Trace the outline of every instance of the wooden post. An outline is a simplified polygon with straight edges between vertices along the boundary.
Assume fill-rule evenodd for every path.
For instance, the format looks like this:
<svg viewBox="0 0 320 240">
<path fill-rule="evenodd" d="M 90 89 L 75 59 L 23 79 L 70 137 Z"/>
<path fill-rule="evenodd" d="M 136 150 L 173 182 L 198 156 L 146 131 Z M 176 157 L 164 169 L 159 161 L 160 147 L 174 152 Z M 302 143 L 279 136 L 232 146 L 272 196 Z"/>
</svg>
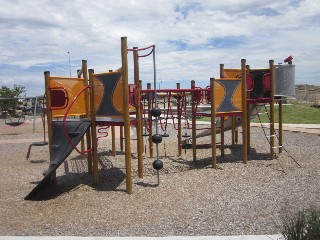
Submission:
<svg viewBox="0 0 320 240">
<path fill-rule="evenodd" d="M 224 157 L 225 156 L 224 135 L 224 118 L 223 114 L 220 118 L 221 122 L 220 129 L 221 142 L 220 147 L 221 153 L 221 157 Z"/>
<path fill-rule="evenodd" d="M 248 122 L 247 115 L 247 111 L 246 92 L 246 61 L 245 59 L 241 59 L 241 70 L 242 94 L 242 138 L 242 145 L 243 143 L 242 150 L 242 159 L 244 164 L 247 164 L 247 148 L 248 150 L 247 141 L 247 125 L 248 127 L 247 120 Z"/>
<path fill-rule="evenodd" d="M 53 132 L 52 129 L 52 120 L 51 101 L 50 82 L 50 73 L 49 71 L 45 71 L 44 73 L 45 81 L 45 89 L 46 99 L 47 117 L 48 135 L 48 143 L 50 159 L 50 164 L 52 161 L 52 148 L 51 150 Z M 56 180 L 56 171 L 52 173 L 51 178 L 51 182 L 55 182 Z"/>
<path fill-rule="evenodd" d="M 231 116 L 231 118 L 232 124 L 231 122 L 232 126 L 231 124 L 232 129 L 231 132 L 232 146 L 236 145 L 235 144 L 235 119 L 236 121 L 235 116 Z"/>
<path fill-rule="evenodd" d="M 120 126 L 120 149 L 122 154 L 124 150 L 123 148 L 124 146 L 123 147 L 124 143 L 123 145 L 124 141 L 124 135 L 123 126 Z"/>
<path fill-rule="evenodd" d="M 177 110 L 178 126 L 178 156 L 181 156 L 182 154 L 182 137 L 181 120 L 181 115 L 182 115 L 180 110 L 181 108 L 181 95 L 178 91 L 177 96 Z M 180 83 L 176 83 L 177 89 L 180 89 Z"/>
<path fill-rule="evenodd" d="M 216 169 L 217 168 L 216 159 L 216 128 L 215 117 L 216 113 L 215 104 L 214 85 L 214 78 L 210 78 L 211 94 L 211 135 L 212 153 L 212 168 Z"/>
<path fill-rule="evenodd" d="M 116 151 L 115 136 L 115 126 L 111 126 L 111 131 L 112 145 L 112 156 L 116 156 Z"/>
<path fill-rule="evenodd" d="M 250 107 L 250 103 L 247 102 L 250 102 L 246 100 L 250 99 L 250 92 L 247 91 L 247 89 L 246 90 L 246 95 L 245 95 L 247 106 L 246 104 L 247 118 L 247 152 L 251 151 L 250 150 L 251 134 L 250 115 L 250 110 L 249 112 Z M 246 65 L 246 75 L 250 68 L 249 65 Z M 247 85 L 246 87 L 247 88 Z"/>
<path fill-rule="evenodd" d="M 224 64 L 220 64 L 220 78 L 225 78 L 224 71 Z"/>
<path fill-rule="evenodd" d="M 250 113 L 249 108 L 250 110 L 250 104 L 247 104 L 247 109 L 246 107 L 247 111 L 247 151 L 249 154 L 251 142 L 251 130 L 250 115 L 251 117 Z"/>
<path fill-rule="evenodd" d="M 85 105 L 86 112 L 86 116 L 89 120 L 90 118 L 90 91 L 88 88 L 85 92 L 86 106 Z M 85 81 L 85 85 L 89 85 L 88 76 L 87 62 L 86 60 L 82 60 L 82 74 Z M 89 128 L 86 133 L 87 150 L 92 148 L 92 144 L 91 133 L 92 129 L 90 128 Z M 87 153 L 88 165 L 88 172 L 91 173 L 92 173 L 92 153 L 90 152 Z"/>
<path fill-rule="evenodd" d="M 283 130 L 282 125 L 283 121 L 282 114 L 283 109 L 282 98 L 279 101 L 279 112 L 278 121 L 279 129 L 278 127 L 279 137 L 279 153 L 282 153 L 283 146 L 282 148 L 283 140 L 282 142 L 283 138 L 283 132 L 282 132 Z"/>
<path fill-rule="evenodd" d="M 84 62 L 86 60 L 82 60 L 82 68 L 77 70 L 77 77 L 80 78 L 81 78 L 83 72 Z M 84 151 L 85 149 L 85 141 L 84 136 L 81 140 L 81 151 Z M 87 101 L 87 90 L 85 93 L 85 101 Z M 86 114 L 88 113 L 87 104 L 85 105 L 86 113 Z M 88 85 L 88 81 L 87 83 L 86 79 L 84 79 L 84 84 L 87 85 Z M 90 173 L 89 169 L 89 165 L 88 167 L 88 170 Z M 89 164 L 89 160 L 88 163 Z"/>
<path fill-rule="evenodd" d="M 234 135 L 235 137 L 235 144 L 238 144 L 239 134 L 239 129 L 237 128 L 236 127 Z"/>
<path fill-rule="evenodd" d="M 270 158 L 273 159 L 274 159 L 275 156 L 274 155 L 275 136 L 274 123 L 274 62 L 273 60 L 269 60 L 270 78 L 271 89 L 270 96 Z"/>
<path fill-rule="evenodd" d="M 94 79 L 92 78 L 94 78 L 93 73 L 94 75 L 94 71 L 93 69 L 89 69 L 89 85 L 91 86 L 90 101 L 91 120 L 91 124 L 92 144 L 92 166 L 93 182 L 96 186 L 99 182 L 98 162 L 99 162 L 97 151 L 97 142 L 96 123 L 96 114 L 94 104 L 95 104 L 94 97 L 94 82 L 93 84 Z"/>
<path fill-rule="evenodd" d="M 192 123 L 192 143 L 193 157 L 193 161 L 195 161 L 197 160 L 196 151 L 196 104 L 195 93 L 193 90 L 191 95 L 192 107 L 191 115 Z M 195 82 L 193 79 L 191 82 L 191 89 L 195 89 Z"/>
<path fill-rule="evenodd" d="M 139 78 L 139 63 L 138 50 L 137 52 L 138 47 L 136 47 L 132 48 L 137 50 L 133 52 L 134 73 L 134 82 L 137 86 L 137 95 L 136 111 L 137 125 L 136 129 L 137 139 L 137 145 L 138 165 L 138 170 L 139 178 L 143 178 L 143 174 L 144 170 L 142 154 L 143 150 L 142 133 L 143 135 L 142 126 L 142 114 L 140 102 L 140 96 L 141 86 Z"/>
<path fill-rule="evenodd" d="M 152 137 L 153 133 L 152 126 L 152 117 L 151 112 L 152 102 L 152 98 L 151 100 L 149 96 L 148 98 L 148 116 L 149 132 L 149 136 L 148 140 L 149 142 L 149 146 L 150 158 L 153 158 L 153 146 Z M 151 89 L 151 83 L 147 83 L 147 89 Z M 150 96 L 152 94 L 154 93 L 148 93 L 149 95 Z"/>
<path fill-rule="evenodd" d="M 129 99 L 128 78 L 128 70 L 127 49 L 127 37 L 121 37 L 121 49 L 122 69 L 123 91 L 123 97 L 124 119 L 124 123 L 125 145 L 125 154 L 126 176 L 126 185 L 127 193 L 131 194 L 132 192 L 132 172 L 131 157 L 130 136 L 130 126 L 129 105 Z"/>
</svg>

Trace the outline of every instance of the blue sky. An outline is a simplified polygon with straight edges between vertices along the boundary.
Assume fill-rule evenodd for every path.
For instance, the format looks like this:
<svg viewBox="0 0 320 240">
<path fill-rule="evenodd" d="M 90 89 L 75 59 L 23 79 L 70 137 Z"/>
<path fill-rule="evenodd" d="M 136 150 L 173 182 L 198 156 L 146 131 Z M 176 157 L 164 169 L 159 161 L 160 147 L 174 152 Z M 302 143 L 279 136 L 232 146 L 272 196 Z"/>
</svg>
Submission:
<svg viewBox="0 0 320 240">
<path fill-rule="evenodd" d="M 268 67 L 268 62 L 271 58 L 277 63 L 282 62 L 289 55 L 293 56 L 293 62 L 296 66 L 296 84 L 320 84 L 320 23 L 320 0 L 307 0 L 303 1 L 291 0 L 276 1 L 268 0 L 228 0 L 220 1 L 204 0 L 200 1 L 192 0 L 71 0 L 36 0 L 0 0 L 1 7 L 0 12 L 0 86 L 5 85 L 10 87 L 14 84 L 24 85 L 27 90 L 27 96 L 43 95 L 44 91 L 43 71 L 50 71 L 51 75 L 69 76 L 70 68 L 74 77 L 82 59 L 88 60 L 88 66 L 98 72 L 117 68 L 121 65 L 120 52 L 120 37 L 128 36 L 128 47 L 144 47 L 152 44 L 156 44 L 157 80 L 161 82 L 171 81 L 175 83 L 180 81 L 193 80 L 205 82 L 211 77 L 219 77 L 219 64 L 224 63 L 226 67 L 239 68 L 241 58 L 245 58 L 252 68 Z M 144 83 L 153 81 L 152 57 L 140 59 L 140 78 Z M 133 76 L 131 56 L 129 56 L 129 78 Z"/>
</svg>

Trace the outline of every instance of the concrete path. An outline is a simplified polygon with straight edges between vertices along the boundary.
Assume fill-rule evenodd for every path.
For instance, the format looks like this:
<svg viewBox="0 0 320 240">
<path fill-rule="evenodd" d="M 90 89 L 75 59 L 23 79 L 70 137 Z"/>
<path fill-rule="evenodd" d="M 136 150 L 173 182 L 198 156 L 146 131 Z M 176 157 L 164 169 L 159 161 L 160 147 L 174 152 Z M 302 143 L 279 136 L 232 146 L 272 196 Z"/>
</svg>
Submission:
<svg viewBox="0 0 320 240">
<path fill-rule="evenodd" d="M 83 237 L 61 236 L 56 236 L 58 237 L 48 236 L 41 237 L 29 236 L 25 237 L 19 236 L 0 236 L 0 240 L 285 240 L 281 235 L 239 235 L 237 236 L 181 236 L 159 237 Z"/>
<path fill-rule="evenodd" d="M 301 132 L 304 133 L 316 134 L 320 136 L 320 124 L 283 124 L 283 131 Z M 251 123 L 251 126 L 254 127 L 262 127 L 269 128 L 270 125 L 266 123 L 261 124 L 259 123 Z M 276 122 L 275 127 L 276 130 L 277 128 L 278 130 L 279 126 Z"/>
</svg>

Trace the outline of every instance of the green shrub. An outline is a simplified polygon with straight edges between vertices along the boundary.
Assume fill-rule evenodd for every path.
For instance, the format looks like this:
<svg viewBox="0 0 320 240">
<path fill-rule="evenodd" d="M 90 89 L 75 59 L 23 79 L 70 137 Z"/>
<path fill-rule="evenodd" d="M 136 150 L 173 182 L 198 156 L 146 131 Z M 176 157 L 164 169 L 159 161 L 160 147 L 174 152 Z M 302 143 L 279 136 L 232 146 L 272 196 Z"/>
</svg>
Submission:
<svg viewBox="0 0 320 240">
<path fill-rule="evenodd" d="M 299 212 L 290 216 L 286 215 L 282 220 L 281 232 L 286 240 L 320 240 L 320 212 L 312 208 L 309 208 Z"/>
</svg>

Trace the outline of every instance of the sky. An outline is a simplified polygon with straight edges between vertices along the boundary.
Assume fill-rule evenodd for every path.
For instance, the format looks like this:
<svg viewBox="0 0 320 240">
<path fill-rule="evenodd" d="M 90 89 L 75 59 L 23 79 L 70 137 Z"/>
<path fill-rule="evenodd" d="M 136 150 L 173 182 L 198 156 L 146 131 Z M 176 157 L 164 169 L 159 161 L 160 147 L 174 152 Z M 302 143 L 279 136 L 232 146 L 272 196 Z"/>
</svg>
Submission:
<svg viewBox="0 0 320 240">
<path fill-rule="evenodd" d="M 159 83 L 187 81 L 192 80 L 206 82 L 212 77 L 219 77 L 219 66 L 222 62 L 228 68 L 240 68 L 241 59 L 245 59 L 252 68 L 267 68 L 270 60 L 274 60 L 275 64 L 280 63 L 291 54 L 295 66 L 296 84 L 309 84 L 320 85 L 320 0 L 227 0 L 221 1 L 203 0 L 56 0 L 0 0 L 0 87 L 4 85 L 9 87 L 18 84 L 26 87 L 28 97 L 44 95 L 44 71 L 50 71 L 52 76 L 70 76 L 76 77 L 76 72 L 81 66 L 81 60 L 87 60 L 88 66 L 96 72 L 102 72 L 111 69 L 118 69 L 121 65 L 121 37 L 127 36 L 128 48 L 137 47 L 143 48 L 155 43 L 156 79 Z M 153 83 L 153 66 L 152 57 L 140 58 L 140 78 L 145 85 L 148 81 Z M 132 53 L 128 52 L 130 82 L 133 76 L 132 63 Z"/>
</svg>

